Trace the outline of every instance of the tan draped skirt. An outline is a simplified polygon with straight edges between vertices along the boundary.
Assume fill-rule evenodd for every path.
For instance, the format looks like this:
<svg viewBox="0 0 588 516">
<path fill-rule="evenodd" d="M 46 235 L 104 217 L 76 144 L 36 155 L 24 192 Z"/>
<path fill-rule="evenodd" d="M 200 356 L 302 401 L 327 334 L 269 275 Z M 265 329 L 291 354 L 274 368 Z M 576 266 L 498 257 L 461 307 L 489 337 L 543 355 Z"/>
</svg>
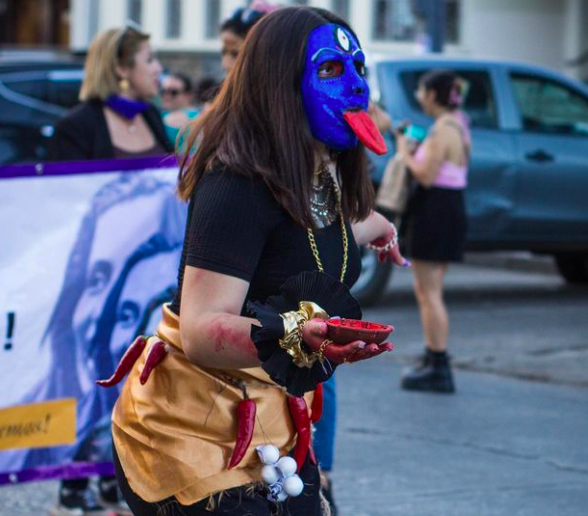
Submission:
<svg viewBox="0 0 588 516">
<path fill-rule="evenodd" d="M 133 491 L 146 502 L 157 502 L 174 495 L 183 506 L 193 504 L 215 493 L 238 486 L 261 481 L 261 464 L 255 451 L 256 446 L 271 443 L 279 448 L 282 456 L 294 447 L 296 434 L 287 404 L 285 391 L 274 383 L 260 367 L 234 370 L 215 370 L 197 366 L 189 362 L 182 350 L 179 328 L 179 318 L 165 306 L 156 337 L 152 337 L 127 378 L 113 412 L 113 439 L 123 470 Z M 232 379 L 243 381 L 247 387 L 248 396 L 256 402 L 257 414 L 254 435 L 246 455 L 238 466 L 229 471 L 227 466 L 234 447 L 237 433 L 237 407 L 244 394 Z M 154 369 L 145 385 L 140 384 L 139 377 L 150 348 L 159 338 L 171 346 L 171 350 L 160 364 Z M 313 393 L 306 395 L 307 405 L 311 405 Z"/>
</svg>

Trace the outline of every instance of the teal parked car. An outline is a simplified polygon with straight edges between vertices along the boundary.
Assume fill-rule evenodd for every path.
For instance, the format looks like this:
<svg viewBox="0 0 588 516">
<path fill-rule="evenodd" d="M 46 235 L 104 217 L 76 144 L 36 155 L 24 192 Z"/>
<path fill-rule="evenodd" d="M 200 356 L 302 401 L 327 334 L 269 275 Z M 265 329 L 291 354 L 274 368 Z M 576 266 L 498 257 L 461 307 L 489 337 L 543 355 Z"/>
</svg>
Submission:
<svg viewBox="0 0 588 516">
<path fill-rule="evenodd" d="M 433 121 L 423 114 L 414 96 L 420 76 L 431 69 L 451 69 L 467 82 L 464 108 L 471 120 L 473 146 L 466 199 L 469 222 L 468 243 L 469 250 L 520 250 L 552 254 L 562 275 L 570 282 L 588 283 L 588 86 L 563 75 L 536 66 L 496 61 L 420 57 L 408 59 L 378 60 L 371 69 L 372 88 L 380 98 L 380 102 L 396 123 L 406 120 L 427 128 Z M 383 157 L 372 156 L 374 182 L 379 183 L 389 154 Z M 387 135 L 390 151 L 394 149 L 393 139 Z M 369 290 L 365 276 L 363 289 Z M 377 280 L 381 285 L 383 272 Z"/>
</svg>

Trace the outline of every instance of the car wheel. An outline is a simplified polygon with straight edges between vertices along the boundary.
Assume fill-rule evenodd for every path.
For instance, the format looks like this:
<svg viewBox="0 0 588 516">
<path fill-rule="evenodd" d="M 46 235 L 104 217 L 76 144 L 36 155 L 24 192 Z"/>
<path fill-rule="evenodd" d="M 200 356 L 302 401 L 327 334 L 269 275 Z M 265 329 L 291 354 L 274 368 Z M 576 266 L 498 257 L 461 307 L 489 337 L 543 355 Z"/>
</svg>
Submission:
<svg viewBox="0 0 588 516">
<path fill-rule="evenodd" d="M 365 306 L 370 306 L 377 303 L 386 289 L 392 270 L 392 264 L 389 262 L 380 263 L 375 252 L 369 251 L 362 247 L 360 251 L 362 260 L 362 271 L 358 280 L 352 289 L 352 293 L 360 303 Z"/>
<path fill-rule="evenodd" d="M 560 254 L 555 256 L 556 265 L 560 273 L 569 283 L 584 284 L 588 283 L 588 254 L 581 254 Z"/>
</svg>

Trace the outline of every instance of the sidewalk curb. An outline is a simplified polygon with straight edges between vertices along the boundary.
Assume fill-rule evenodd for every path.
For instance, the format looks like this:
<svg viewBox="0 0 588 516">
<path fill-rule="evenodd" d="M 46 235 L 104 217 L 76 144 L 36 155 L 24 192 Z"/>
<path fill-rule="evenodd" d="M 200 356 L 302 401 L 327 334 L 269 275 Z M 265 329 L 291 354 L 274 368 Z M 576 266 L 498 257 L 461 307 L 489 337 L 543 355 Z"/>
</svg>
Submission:
<svg viewBox="0 0 588 516">
<path fill-rule="evenodd" d="M 468 265 L 498 269 L 514 270 L 524 272 L 557 275 L 558 272 L 552 256 L 546 255 L 535 255 L 531 253 L 523 252 L 513 252 L 481 253 L 472 252 L 466 254 L 464 264 Z"/>
</svg>

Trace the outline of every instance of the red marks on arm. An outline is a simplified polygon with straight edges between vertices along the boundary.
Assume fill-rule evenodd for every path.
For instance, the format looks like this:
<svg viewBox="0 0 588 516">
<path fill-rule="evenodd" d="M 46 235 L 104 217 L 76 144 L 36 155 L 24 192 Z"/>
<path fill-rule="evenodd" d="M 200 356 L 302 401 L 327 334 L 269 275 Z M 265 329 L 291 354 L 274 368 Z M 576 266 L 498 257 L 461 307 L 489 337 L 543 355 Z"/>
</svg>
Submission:
<svg viewBox="0 0 588 516">
<path fill-rule="evenodd" d="M 194 267 L 187 266 L 184 275 L 180 313 L 180 328 L 183 348 L 189 360 L 197 365 L 222 369 L 231 369 L 255 367 L 260 365 L 256 349 L 250 339 L 251 324 L 256 320 L 240 316 L 250 284 L 242 279 Z"/>
<path fill-rule="evenodd" d="M 231 352 L 231 350 L 244 353 L 252 357 L 257 357 L 257 352 L 255 347 L 250 338 L 250 328 L 244 333 L 240 327 L 235 327 L 232 323 L 232 317 L 219 315 L 214 317 L 210 322 L 209 336 L 214 345 L 214 351 L 217 353 Z M 249 325 L 255 321 L 251 319 Z"/>
</svg>

